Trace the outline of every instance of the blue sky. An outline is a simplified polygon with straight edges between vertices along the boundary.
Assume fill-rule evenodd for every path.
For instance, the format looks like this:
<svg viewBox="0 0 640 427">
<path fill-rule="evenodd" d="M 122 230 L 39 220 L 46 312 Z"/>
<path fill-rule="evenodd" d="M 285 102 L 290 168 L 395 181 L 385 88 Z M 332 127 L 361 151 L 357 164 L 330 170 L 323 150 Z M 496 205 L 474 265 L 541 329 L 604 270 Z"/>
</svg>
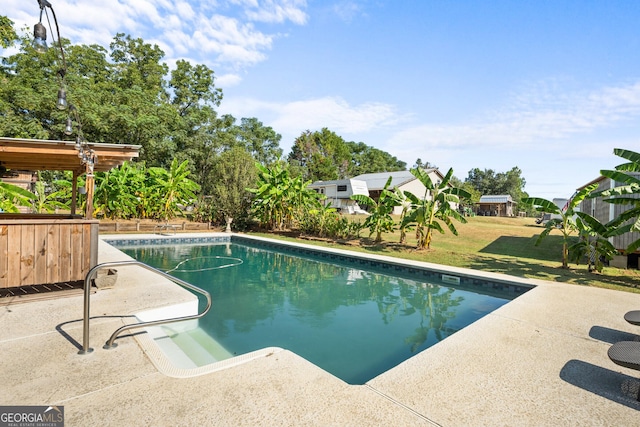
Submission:
<svg viewBox="0 0 640 427">
<path fill-rule="evenodd" d="M 616 147 L 640 152 L 640 2 L 635 0 L 569 1 L 558 0 L 516 1 L 372 0 L 368 1 L 260 0 L 49 0 L 57 14 L 62 36 L 76 43 L 107 45 L 118 31 L 160 46 L 170 67 L 178 58 L 206 64 L 216 72 L 216 85 L 223 89 L 224 98 L 218 111 L 240 117 L 256 117 L 282 135 L 281 147 L 287 155 L 295 138 L 305 131 L 327 127 L 349 141 L 362 142 L 391 153 L 412 166 L 418 157 L 445 170 L 453 167 L 455 176 L 464 179 L 473 167 L 505 172 L 516 166 L 522 169 L 529 195 L 549 198 L 570 196 L 576 188 L 598 177 L 600 169 L 610 169 L 624 161 L 612 154 Z M 20 27 L 34 27 L 39 11 L 37 0 L 2 0 L 2 11 Z M 12 53 L 0 50 L 0 57 Z"/>
</svg>

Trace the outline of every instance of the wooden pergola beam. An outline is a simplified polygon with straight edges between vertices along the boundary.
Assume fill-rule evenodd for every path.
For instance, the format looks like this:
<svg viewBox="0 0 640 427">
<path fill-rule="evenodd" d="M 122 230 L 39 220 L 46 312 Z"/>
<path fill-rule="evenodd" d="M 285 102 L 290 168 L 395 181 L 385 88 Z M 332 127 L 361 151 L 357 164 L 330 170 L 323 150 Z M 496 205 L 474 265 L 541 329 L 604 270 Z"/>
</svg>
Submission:
<svg viewBox="0 0 640 427">
<path fill-rule="evenodd" d="M 72 214 L 75 214 L 76 207 L 75 203 L 77 188 L 77 178 L 83 174 L 87 173 L 87 210 L 84 217 L 90 220 L 93 216 L 93 172 L 105 172 L 121 165 L 139 156 L 140 145 L 93 143 L 86 143 L 86 148 L 93 150 L 97 158 L 92 171 L 78 156 L 78 152 L 74 142 L 64 141 L 8 138 L 0 137 L 0 167 L 15 170 L 40 171 L 44 170 L 59 171 L 73 171 Z"/>
</svg>

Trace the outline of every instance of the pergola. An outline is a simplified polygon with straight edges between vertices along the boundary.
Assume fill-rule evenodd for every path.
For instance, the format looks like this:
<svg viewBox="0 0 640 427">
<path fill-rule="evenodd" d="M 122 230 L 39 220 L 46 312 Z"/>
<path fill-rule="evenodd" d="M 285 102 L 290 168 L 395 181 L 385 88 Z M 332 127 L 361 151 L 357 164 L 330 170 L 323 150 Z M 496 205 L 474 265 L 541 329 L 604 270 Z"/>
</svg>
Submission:
<svg viewBox="0 0 640 427">
<path fill-rule="evenodd" d="M 39 171 L 43 170 L 60 171 L 73 171 L 71 215 L 76 215 L 77 178 L 86 172 L 86 191 L 87 199 L 85 215 L 85 219 L 92 219 L 93 215 L 94 178 L 93 172 L 100 171 L 108 171 L 139 156 L 140 145 L 93 143 L 85 143 L 83 149 L 92 150 L 95 157 L 93 167 L 79 157 L 79 152 L 74 142 L 54 140 L 21 139 L 0 137 L 0 167 L 15 170 Z"/>
</svg>

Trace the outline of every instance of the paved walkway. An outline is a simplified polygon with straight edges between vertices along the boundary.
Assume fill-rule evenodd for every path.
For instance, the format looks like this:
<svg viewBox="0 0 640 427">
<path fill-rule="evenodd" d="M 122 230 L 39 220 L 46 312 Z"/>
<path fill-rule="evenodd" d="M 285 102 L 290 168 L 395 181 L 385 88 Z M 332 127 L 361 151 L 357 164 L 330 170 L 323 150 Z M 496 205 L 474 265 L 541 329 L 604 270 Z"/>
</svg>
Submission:
<svg viewBox="0 0 640 427">
<path fill-rule="evenodd" d="M 621 388 L 638 388 L 640 373 L 616 366 L 607 358 L 607 348 L 616 341 L 634 338 L 640 329 L 626 323 L 622 316 L 626 311 L 640 308 L 640 295 L 579 286 L 536 281 L 537 287 L 457 333 L 362 386 L 350 386 L 287 350 L 275 350 L 236 366 L 192 378 L 173 378 L 160 373 L 136 338 L 124 337 L 115 349 L 103 350 L 102 345 L 114 330 L 129 319 L 125 317 L 142 310 L 192 300 L 191 295 L 137 267 L 120 268 L 116 287 L 92 294 L 91 346 L 96 350 L 88 355 L 77 355 L 82 336 L 82 296 L 0 306 L 0 405 L 64 405 L 66 426 L 176 426 L 256 426 L 434 425 L 451 426 L 569 426 L 636 425 L 640 417 L 640 405 Z M 122 253 L 100 241 L 100 262 L 124 259 Z"/>
</svg>

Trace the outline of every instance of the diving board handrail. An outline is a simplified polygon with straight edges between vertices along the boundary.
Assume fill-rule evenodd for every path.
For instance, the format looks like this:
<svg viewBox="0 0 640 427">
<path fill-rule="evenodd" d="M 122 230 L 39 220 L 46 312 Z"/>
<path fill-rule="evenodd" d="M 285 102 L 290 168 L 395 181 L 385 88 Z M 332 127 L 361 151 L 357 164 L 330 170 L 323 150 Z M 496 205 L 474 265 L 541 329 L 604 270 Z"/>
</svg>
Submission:
<svg viewBox="0 0 640 427">
<path fill-rule="evenodd" d="M 88 354 L 94 350 L 89 346 L 90 299 L 91 280 L 96 276 L 97 271 L 105 268 L 125 266 L 139 266 L 157 274 L 181 286 L 204 296 L 207 301 L 207 305 L 203 312 L 193 315 L 165 319 L 161 319 L 136 323 L 122 326 L 116 330 L 102 348 L 109 349 L 117 346 L 114 341 L 120 333 L 131 329 L 189 320 L 193 320 L 201 318 L 210 310 L 212 303 L 210 294 L 206 291 L 200 288 L 141 262 L 136 260 L 130 260 L 124 261 L 107 262 L 97 265 L 90 269 L 85 277 L 84 286 L 83 342 L 82 348 L 77 354 Z"/>
</svg>

